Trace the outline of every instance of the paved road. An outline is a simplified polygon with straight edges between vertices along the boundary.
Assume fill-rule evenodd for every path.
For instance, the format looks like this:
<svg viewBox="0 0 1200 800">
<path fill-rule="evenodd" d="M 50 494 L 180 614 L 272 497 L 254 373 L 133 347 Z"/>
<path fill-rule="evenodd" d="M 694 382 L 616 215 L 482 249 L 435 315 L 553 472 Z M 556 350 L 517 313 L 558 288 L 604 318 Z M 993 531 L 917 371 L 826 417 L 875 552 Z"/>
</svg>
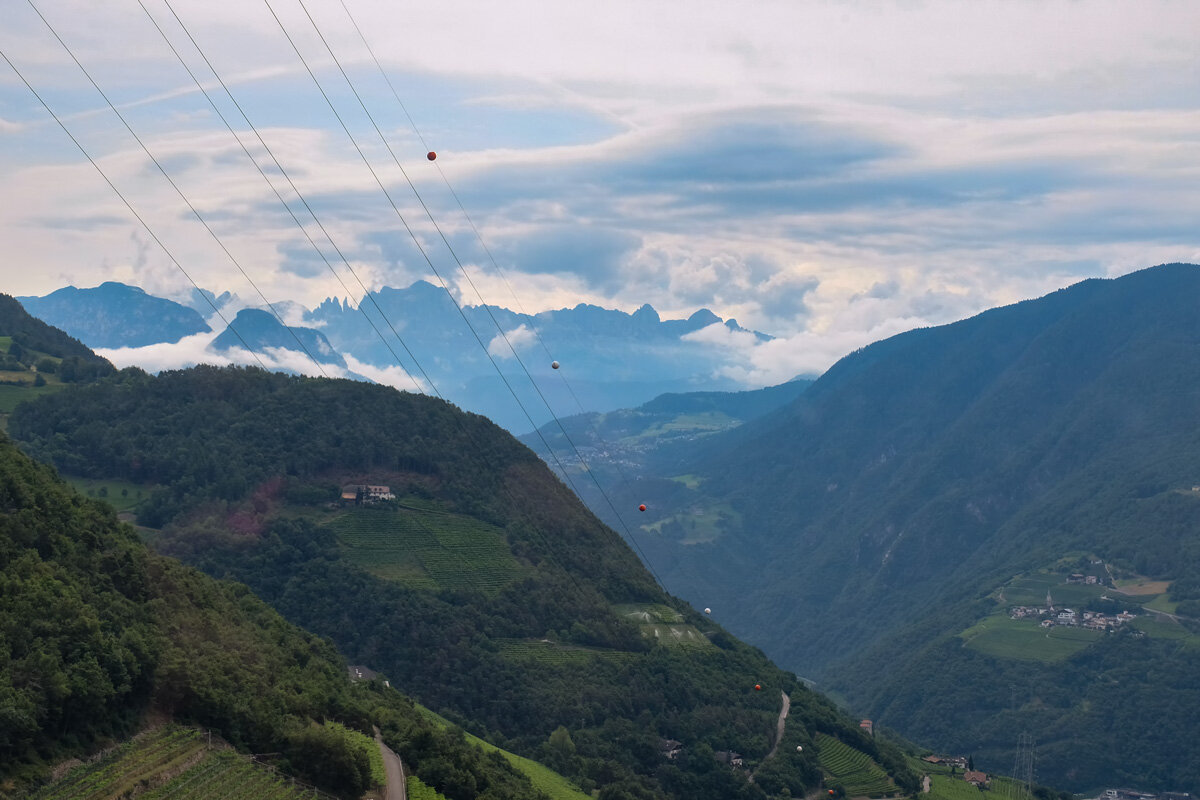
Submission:
<svg viewBox="0 0 1200 800">
<path fill-rule="evenodd" d="M 400 758 L 382 742 L 378 729 L 376 729 L 376 740 L 380 747 L 383 758 L 387 782 L 385 800 L 407 800 L 406 787 L 406 779 Z"/>
</svg>

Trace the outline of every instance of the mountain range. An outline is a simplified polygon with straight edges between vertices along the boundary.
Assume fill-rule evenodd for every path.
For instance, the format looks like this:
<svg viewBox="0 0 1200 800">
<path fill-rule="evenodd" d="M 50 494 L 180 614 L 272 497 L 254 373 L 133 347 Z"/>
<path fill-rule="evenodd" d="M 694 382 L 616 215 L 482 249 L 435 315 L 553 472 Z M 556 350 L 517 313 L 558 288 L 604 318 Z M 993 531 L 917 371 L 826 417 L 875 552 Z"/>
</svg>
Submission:
<svg viewBox="0 0 1200 800">
<path fill-rule="evenodd" d="M 274 350 L 269 365 L 296 370 L 311 353 L 324 366 L 342 366 L 346 377 L 391 373 L 388 380 L 407 390 L 419 385 L 467 409 L 485 414 L 511 431 L 532 431 L 554 417 L 637 405 L 665 392 L 740 387 L 721 373 L 731 355 L 694 338 L 694 334 L 715 324 L 766 341 L 770 336 L 746 330 L 701 308 L 686 319 L 663 319 L 647 304 L 631 314 L 587 305 L 530 315 L 495 306 L 463 306 L 461 314 L 444 289 L 420 280 L 405 289 L 386 287 L 371 292 L 355 304 L 331 297 L 311 310 L 290 302 L 273 303 L 273 311 L 246 309 L 235 295 L 194 290 L 185 304 L 150 295 L 135 287 L 110 282 L 94 288 L 66 287 L 43 297 L 19 297 L 30 314 L 60 328 L 89 346 L 107 349 L 146 348 L 143 363 L 163 364 L 163 346 L 218 329 L 206 351 L 216 356 L 236 347 Z M 175 366 L 186 366 L 203 359 L 194 348 L 175 356 Z M 124 352 L 121 358 L 138 363 L 138 352 Z M 236 318 L 229 312 L 243 306 Z"/>
<path fill-rule="evenodd" d="M 1094 280 L 952 324 L 900 334 L 847 355 L 791 402 L 734 428 L 657 447 L 610 494 L 617 508 L 646 504 L 630 532 L 667 585 L 787 666 L 818 681 L 873 718 L 933 746 L 974 753 L 989 771 L 1009 768 L 1020 733 L 1037 737 L 1039 776 L 1051 783 L 1082 792 L 1105 783 L 1164 789 L 1200 789 L 1198 729 L 1194 714 L 1200 608 L 1200 405 L 1200 267 L 1173 263 L 1110 280 Z M 1084 612 L 1109 620 L 1122 610 L 1134 619 L 1110 634 L 1083 628 Z M 1041 607 L 1050 629 L 1012 617 L 1020 604 Z M 1046 616 L 1049 597 L 1078 616 L 1075 624 Z M 608 506 L 592 506 L 616 525 Z"/>
</svg>

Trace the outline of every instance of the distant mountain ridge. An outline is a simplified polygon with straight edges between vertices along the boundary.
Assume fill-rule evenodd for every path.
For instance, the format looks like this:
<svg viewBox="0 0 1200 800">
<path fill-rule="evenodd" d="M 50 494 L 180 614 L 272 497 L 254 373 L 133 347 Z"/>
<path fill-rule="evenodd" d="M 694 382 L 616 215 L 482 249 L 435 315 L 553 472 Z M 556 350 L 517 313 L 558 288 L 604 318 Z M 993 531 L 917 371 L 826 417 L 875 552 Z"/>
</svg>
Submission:
<svg viewBox="0 0 1200 800">
<path fill-rule="evenodd" d="M 295 351 L 322 364 L 329 364 L 345 367 L 347 362 L 335 351 L 326 338 L 320 331 L 302 327 L 285 326 L 271 313 L 258 309 L 243 309 L 209 345 L 213 351 L 222 352 L 235 348 L 250 349 L 256 353 L 268 349 Z"/>
<path fill-rule="evenodd" d="M 96 288 L 80 289 L 72 286 L 63 288 L 43 297 L 23 297 L 17 298 L 30 314 L 67 333 L 93 348 L 139 347 L 162 342 L 174 343 L 186 336 L 209 331 L 210 327 L 196 311 L 169 300 L 152 296 L 138 288 L 115 282 L 106 282 Z"/>
<path fill-rule="evenodd" d="M 273 304 L 322 363 L 344 366 L 346 355 L 379 371 L 399 368 L 423 380 L 427 374 L 443 397 L 486 415 L 513 431 L 530 431 L 552 418 L 547 403 L 557 417 L 578 413 L 577 398 L 588 402 L 584 411 L 602 411 L 637 405 L 667 391 L 737 390 L 743 387 L 722 374 L 732 355 L 689 336 L 715 324 L 766 342 L 772 337 L 742 328 L 733 320 L 724 321 L 705 308 L 684 319 L 663 319 L 648 303 L 632 313 L 586 305 L 528 315 L 495 306 L 463 306 L 461 316 L 444 289 L 422 280 L 406 288 L 382 287 L 353 305 L 331 297 L 309 310 L 289 301 Z M 211 331 L 206 321 L 218 307 L 229 322 L 211 344 L 214 354 L 239 345 L 237 336 L 304 356 L 303 350 L 282 326 L 255 315 L 233 319 L 230 312 L 243 302 L 232 294 L 193 289 L 185 304 L 151 296 L 136 288 L 110 282 L 91 289 L 63 288 L 44 297 L 20 298 L 30 313 L 66 330 L 93 348 L 135 348 L 180 341 L 184 336 Z M 539 382 L 540 394 L 528 381 L 526 370 Z M 559 361 L 561 372 L 551 370 L 551 361 Z M 465 315 L 475 334 L 461 321 Z M 325 352 L 322 338 L 335 354 Z M 509 342 L 524 366 L 517 363 Z"/>
</svg>

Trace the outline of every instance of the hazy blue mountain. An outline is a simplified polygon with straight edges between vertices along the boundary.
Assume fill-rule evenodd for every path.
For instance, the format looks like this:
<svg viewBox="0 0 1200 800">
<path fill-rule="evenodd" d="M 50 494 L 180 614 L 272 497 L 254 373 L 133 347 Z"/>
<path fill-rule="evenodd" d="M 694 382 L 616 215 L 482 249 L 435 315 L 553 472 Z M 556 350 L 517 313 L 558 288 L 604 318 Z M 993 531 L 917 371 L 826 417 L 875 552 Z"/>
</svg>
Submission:
<svg viewBox="0 0 1200 800">
<path fill-rule="evenodd" d="M 23 297 L 17 298 L 31 315 L 63 331 L 92 348 L 140 347 L 163 342 L 174 343 L 187 336 L 211 330 L 201 315 L 193 309 L 169 300 L 149 295 L 139 288 L 115 282 L 106 282 L 97 287 L 81 289 L 72 286 L 63 288 L 42 297 Z"/>
<path fill-rule="evenodd" d="M 1194 615 L 1200 618 L 1200 407 L 1200 267 L 1174 263 L 1111 280 L 1089 280 L 1048 296 L 991 311 L 953 324 L 903 333 L 846 356 L 795 400 L 777 410 L 710 437 L 658 448 L 645 465 L 645 477 L 610 490 L 618 509 L 649 506 L 629 522 L 635 538 L 667 585 L 791 668 L 830 684 L 869 714 L 934 746 L 977 752 L 989 770 L 1009 768 L 1018 733 L 1033 727 L 1039 740 L 1038 773 L 1049 782 L 1082 791 L 1108 781 L 1160 788 L 1200 788 L 1200 726 L 1193 713 L 1198 674 Z M 1154 607 L 1181 616 L 1133 623 L 1122 635 L 1091 634 L 1054 652 L 1040 650 L 1049 634 L 1037 633 L 1021 647 L 1002 646 L 1026 634 L 982 635 L 988 625 L 1009 626 L 1002 587 L 1037 581 L 1066 585 L 1057 565 L 1106 564 L 1114 576 L 1162 581 Z"/>
<path fill-rule="evenodd" d="M 292 351 L 306 358 L 310 356 L 322 364 L 329 364 L 345 367 L 345 361 L 320 331 L 298 326 L 284 326 L 272 313 L 259 309 L 242 309 L 228 327 L 211 342 L 210 348 L 218 352 L 236 348 L 250 348 L 256 352 L 267 350 L 285 350 Z"/>
<path fill-rule="evenodd" d="M 399 366 L 459 406 L 485 415 L 514 432 L 531 431 L 556 416 L 633 407 L 663 393 L 699 390 L 738 390 L 742 385 L 720 374 L 733 355 L 704 342 L 683 338 L 710 325 L 720 325 L 767 342 L 772 337 L 740 327 L 735 320 L 724 321 L 705 308 L 684 319 L 664 320 L 647 304 L 631 314 L 585 304 L 526 316 L 498 306 L 464 306 L 461 314 L 442 288 L 420 280 L 407 288 L 384 287 L 367 295 L 358 306 L 329 298 L 310 311 L 289 300 L 274 303 L 287 320 L 302 320 L 303 329 L 318 330 L 335 352 L 381 370 Z M 214 305 L 224 309 L 238 306 L 238 298 L 227 291 L 192 290 L 186 305 L 150 296 L 133 287 L 109 282 L 94 289 L 65 288 L 43 298 L 22 298 L 31 313 L 72 333 L 94 347 L 137 347 L 177 339 L 206 329 Z M 268 346 L 303 352 L 289 333 L 254 314 L 254 328 L 242 334 L 250 341 L 273 329 L 264 341 Z M 226 329 L 213 345 L 216 350 L 228 349 L 238 338 Z M 516 350 L 516 356 L 499 333 L 503 332 Z M 550 369 L 556 359 L 562 370 Z"/>
<path fill-rule="evenodd" d="M 557 416 L 635 406 L 665 392 L 698 389 L 734 390 L 741 387 L 734 381 L 715 376 L 725 355 L 706 344 L 681 338 L 722 320 L 704 308 L 684 320 L 663 320 L 648 304 L 631 314 L 590 305 L 526 315 L 496 306 L 465 306 L 461 316 L 442 288 L 420 281 L 405 289 L 385 288 L 371 294 L 355 308 L 336 300 L 326 300 L 306 317 L 326 335 L 334 347 L 378 368 L 401 363 L 414 373 L 413 355 L 444 396 L 466 408 L 485 414 L 511 431 L 530 431 L 552 419 L 547 404 Z M 519 363 L 497 332 L 497 325 L 516 347 Z M 495 368 L 479 342 L 490 347 Z M 535 392 L 525 370 L 539 382 Z M 556 359 L 562 367 L 557 373 L 550 366 Z M 735 330 L 744 330 L 731 320 L 725 324 Z M 512 398 L 515 392 L 525 410 Z M 462 321 L 464 315 L 476 334 Z M 771 338 L 755 333 L 761 341 Z"/>
<path fill-rule="evenodd" d="M 214 315 L 214 310 L 221 310 L 233 303 L 238 302 L 238 297 L 228 291 L 224 291 L 219 295 L 209 290 L 193 288 L 188 295 L 185 305 L 194 310 L 206 319 Z"/>
<path fill-rule="evenodd" d="M 684 442 L 692 442 L 734 428 L 787 404 L 800 395 L 813 381 L 799 378 L 787 383 L 754 391 L 665 393 L 638 407 L 602 413 L 593 412 L 563 417 L 519 438 L 560 473 L 571 477 L 575 489 L 593 509 L 604 509 L 606 502 L 593 481 L 580 479 L 585 471 L 579 460 L 581 456 L 602 487 L 623 485 L 631 476 L 637 476 L 642 487 L 649 480 L 658 484 L 657 497 L 685 484 L 656 473 L 659 452 Z"/>
</svg>

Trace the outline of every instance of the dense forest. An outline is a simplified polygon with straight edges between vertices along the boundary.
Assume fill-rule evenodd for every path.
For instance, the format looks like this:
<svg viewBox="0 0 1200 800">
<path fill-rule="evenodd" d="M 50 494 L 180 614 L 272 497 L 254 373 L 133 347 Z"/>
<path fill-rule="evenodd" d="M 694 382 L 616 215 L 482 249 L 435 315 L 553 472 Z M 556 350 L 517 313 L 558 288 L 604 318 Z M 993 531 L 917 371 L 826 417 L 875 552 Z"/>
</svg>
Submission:
<svg viewBox="0 0 1200 800">
<path fill-rule="evenodd" d="M 112 373 L 114 369 L 108 361 L 98 356 L 80 342 L 61 331 L 29 315 L 18 301 L 10 295 L 0 293 L 0 331 L 10 340 L 0 363 L 0 371 L 24 371 L 34 367 L 39 373 L 56 375 L 64 383 L 86 382 Z"/>
<path fill-rule="evenodd" d="M 830 734 L 877 758 L 908 791 L 917 785 L 898 749 L 866 736 L 830 703 L 704 617 L 661 591 L 619 536 L 599 523 L 532 453 L 483 418 L 459 412 L 438 400 L 359 383 L 296 378 L 249 369 L 199 368 L 152 377 L 129 369 L 100 384 L 26 404 L 14 414 L 9 428 L 28 450 L 74 475 L 115 477 L 156 486 L 138 521 L 158 527 L 154 546 L 219 577 L 242 581 L 293 622 L 329 638 L 347 657 L 381 671 L 406 692 L 475 733 L 523 755 L 540 758 L 602 798 L 750 798 L 807 793 L 820 783 L 815 734 Z M 347 548 L 326 520 L 341 484 L 386 481 L 406 503 L 421 503 L 444 515 L 478 520 L 501 531 L 515 566 L 509 579 L 491 587 L 418 587 L 379 577 L 347 559 Z M 805 748 L 784 747 L 751 784 L 744 772 L 719 766 L 711 753 L 735 749 L 758 767 L 772 744 L 781 691 L 791 695 L 787 740 Z M 696 647 L 671 647 L 656 643 L 619 606 L 660 609 L 703 637 Z M 686 757 L 667 761 L 659 751 L 661 738 L 684 741 Z M 400 514 L 384 506 L 369 513 Z"/>
<path fill-rule="evenodd" d="M 132 734 L 151 712 L 206 727 L 245 751 L 274 754 L 277 767 L 343 797 L 357 798 L 368 785 L 369 771 L 364 755 L 317 722 L 333 718 L 366 733 L 379 724 L 387 740 L 426 781 L 453 799 L 523 800 L 540 796 L 521 774 L 429 721 L 401 694 L 378 683 L 351 685 L 343 662 L 329 642 L 297 629 L 241 585 L 215 581 L 169 558 L 151 553 L 105 504 L 79 497 L 47 468 L 24 457 L 8 439 L 0 436 L 0 796 L 19 796 L 46 777 L 51 764 Z"/>
</svg>

